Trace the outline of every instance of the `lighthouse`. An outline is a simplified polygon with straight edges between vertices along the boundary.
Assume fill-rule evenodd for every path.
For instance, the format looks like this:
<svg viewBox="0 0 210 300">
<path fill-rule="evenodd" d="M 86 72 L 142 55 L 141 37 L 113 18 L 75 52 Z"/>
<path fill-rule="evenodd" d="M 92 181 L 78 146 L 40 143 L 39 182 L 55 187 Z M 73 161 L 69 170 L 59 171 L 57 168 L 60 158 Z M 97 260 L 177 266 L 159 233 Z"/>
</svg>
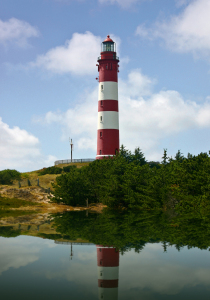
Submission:
<svg viewBox="0 0 210 300">
<path fill-rule="evenodd" d="M 101 47 L 101 52 L 98 58 L 98 63 L 99 81 L 98 104 L 98 117 L 97 140 L 97 152 L 96 159 L 100 159 L 114 156 L 119 150 L 119 124 L 118 101 L 118 85 L 119 59 L 116 52 L 116 45 L 114 41 L 108 35 L 106 39 L 102 42 Z"/>
<path fill-rule="evenodd" d="M 118 298 L 118 289 L 119 267 L 119 252 L 116 248 L 110 247 L 106 247 L 99 245 L 97 245 L 97 257 L 98 279 L 98 293 L 99 299 L 108 300 L 117 300 Z"/>
</svg>

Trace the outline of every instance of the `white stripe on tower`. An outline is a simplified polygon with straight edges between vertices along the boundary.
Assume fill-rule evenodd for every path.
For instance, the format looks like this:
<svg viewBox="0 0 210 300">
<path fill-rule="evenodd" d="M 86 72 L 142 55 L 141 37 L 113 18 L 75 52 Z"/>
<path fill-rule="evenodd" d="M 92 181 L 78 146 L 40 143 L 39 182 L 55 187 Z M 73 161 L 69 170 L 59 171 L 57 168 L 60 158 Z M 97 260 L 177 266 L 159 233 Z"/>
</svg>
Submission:
<svg viewBox="0 0 210 300">
<path fill-rule="evenodd" d="M 114 129 L 119 130 L 118 112 L 112 111 L 102 111 L 98 112 L 98 130 L 103 129 Z"/>
<path fill-rule="evenodd" d="M 101 56 L 98 59 L 99 82 L 98 105 L 98 119 L 97 142 L 97 154 L 96 159 L 101 159 L 101 158 L 115 155 L 119 150 L 119 126 L 118 103 L 118 67 L 119 60 L 116 54 L 116 48 L 115 44 L 111 38 L 108 35 L 106 39 L 102 44 Z"/>
<path fill-rule="evenodd" d="M 111 82 L 101 82 L 99 83 L 99 87 L 98 100 L 118 100 L 118 84 L 117 82 L 113 82 L 109 81 Z"/>
</svg>

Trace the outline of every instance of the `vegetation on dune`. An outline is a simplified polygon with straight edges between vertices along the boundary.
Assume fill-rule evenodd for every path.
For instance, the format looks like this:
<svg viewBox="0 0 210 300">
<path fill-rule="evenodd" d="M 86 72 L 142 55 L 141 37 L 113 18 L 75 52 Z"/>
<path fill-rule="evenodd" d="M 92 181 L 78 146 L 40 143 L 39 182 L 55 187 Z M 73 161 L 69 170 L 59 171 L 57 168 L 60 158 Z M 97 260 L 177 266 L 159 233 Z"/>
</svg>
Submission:
<svg viewBox="0 0 210 300">
<path fill-rule="evenodd" d="M 165 149 L 161 163 L 147 162 L 142 151 L 138 148 L 132 153 L 128 151 L 122 146 L 118 155 L 113 158 L 94 161 L 84 168 L 70 168 L 68 173 L 56 177 L 56 181 L 53 185 L 54 191 L 54 201 L 65 203 L 69 205 L 85 205 L 87 198 L 90 204 L 100 202 L 110 207 L 138 208 L 143 209 L 160 209 L 175 208 L 179 210 L 189 209 L 194 210 L 210 208 L 210 156 L 206 153 L 201 153 L 196 156 L 189 154 L 186 159 L 179 150 L 174 158 L 167 158 L 167 152 Z"/>
<path fill-rule="evenodd" d="M 39 181 L 39 185 L 44 188 L 49 188 L 51 187 L 51 183 L 55 181 L 55 178 L 59 175 L 63 173 L 66 173 L 73 168 L 81 168 L 81 167 L 89 165 L 89 163 L 72 163 L 68 164 L 62 164 L 55 166 L 53 166 L 34 171 L 29 172 L 21 173 L 15 170 L 8 169 L 6 170 L 0 171 L 0 185 L 12 185 L 17 188 L 28 186 L 37 186 L 38 184 L 38 179 Z"/>
<path fill-rule="evenodd" d="M 18 179 L 18 181 L 21 177 L 21 173 L 15 170 L 8 169 L 0 171 L 0 184 L 5 185 L 10 185 L 12 184 L 14 180 Z"/>
<path fill-rule="evenodd" d="M 62 168 L 54 166 L 50 166 L 52 167 L 44 168 L 39 172 L 39 175 L 52 174 L 61 174 L 62 172 Z"/>
</svg>

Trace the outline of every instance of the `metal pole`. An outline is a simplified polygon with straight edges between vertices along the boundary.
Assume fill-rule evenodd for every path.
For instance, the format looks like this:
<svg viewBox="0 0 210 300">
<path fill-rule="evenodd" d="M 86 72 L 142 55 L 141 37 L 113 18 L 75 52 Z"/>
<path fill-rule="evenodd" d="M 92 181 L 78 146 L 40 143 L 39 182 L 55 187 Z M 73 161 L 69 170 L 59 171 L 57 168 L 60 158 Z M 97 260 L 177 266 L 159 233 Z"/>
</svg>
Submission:
<svg viewBox="0 0 210 300">
<path fill-rule="evenodd" d="M 71 164 L 72 162 L 72 157 L 73 145 L 72 138 L 71 141 L 69 137 L 69 140 L 71 148 Z"/>
<path fill-rule="evenodd" d="M 71 163 L 72 161 L 72 138 L 71 140 Z"/>
</svg>

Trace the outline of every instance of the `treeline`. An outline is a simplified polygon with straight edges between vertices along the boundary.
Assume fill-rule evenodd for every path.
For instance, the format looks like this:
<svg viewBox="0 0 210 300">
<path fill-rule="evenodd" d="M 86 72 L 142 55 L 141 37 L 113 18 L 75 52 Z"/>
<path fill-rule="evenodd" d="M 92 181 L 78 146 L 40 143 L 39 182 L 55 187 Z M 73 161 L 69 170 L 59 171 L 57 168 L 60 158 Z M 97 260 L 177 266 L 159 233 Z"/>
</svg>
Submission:
<svg viewBox="0 0 210 300">
<path fill-rule="evenodd" d="M 165 149 L 161 163 L 147 162 L 142 151 L 138 148 L 132 153 L 121 146 L 119 154 L 113 158 L 107 159 L 97 160 L 82 168 L 71 168 L 69 173 L 58 176 L 54 185 L 54 201 L 65 203 L 69 205 L 85 205 L 87 198 L 90 204 L 99 202 L 105 204 L 109 207 L 121 208 L 164 209 L 175 208 L 179 210 L 191 209 L 193 210 L 210 208 L 210 156 L 206 153 L 201 153 L 196 156 L 189 154 L 186 159 L 179 150 L 174 158 L 169 158 Z"/>
</svg>

